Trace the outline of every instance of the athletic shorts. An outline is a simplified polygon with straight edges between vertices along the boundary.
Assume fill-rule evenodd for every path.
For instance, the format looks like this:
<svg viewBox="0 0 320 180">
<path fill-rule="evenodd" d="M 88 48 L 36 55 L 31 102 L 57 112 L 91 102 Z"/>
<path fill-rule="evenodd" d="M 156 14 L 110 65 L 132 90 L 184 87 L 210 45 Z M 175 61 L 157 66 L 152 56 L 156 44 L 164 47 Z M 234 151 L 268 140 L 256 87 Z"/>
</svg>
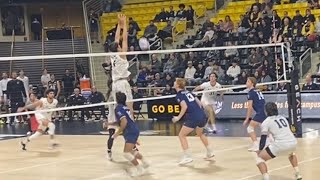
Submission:
<svg viewBox="0 0 320 180">
<path fill-rule="evenodd" d="M 256 114 L 252 120 L 257 122 L 261 123 L 266 119 L 266 115 L 264 114 Z"/>
<path fill-rule="evenodd" d="M 136 144 L 139 136 L 139 132 L 137 133 L 124 134 L 125 143 L 127 143 Z"/>
<path fill-rule="evenodd" d="M 198 127 L 201 128 L 205 127 L 206 123 L 206 119 L 204 117 L 203 119 L 197 120 L 191 120 L 189 119 L 185 120 L 185 121 L 183 125 L 187 127 L 192 128 L 194 129 Z"/>
<path fill-rule="evenodd" d="M 297 141 L 293 141 L 291 142 L 274 142 L 270 144 L 267 148 L 270 152 L 268 153 L 272 153 L 268 155 L 275 157 L 281 155 L 287 155 L 293 153 L 295 150 L 297 145 Z"/>
<path fill-rule="evenodd" d="M 115 101 L 116 97 L 115 99 L 115 94 L 118 92 L 122 92 L 126 94 L 127 100 L 133 100 L 132 92 L 131 89 L 130 85 L 126 79 L 122 79 L 118 80 L 114 82 L 113 81 L 112 87 L 112 91 L 111 93 Z"/>
</svg>

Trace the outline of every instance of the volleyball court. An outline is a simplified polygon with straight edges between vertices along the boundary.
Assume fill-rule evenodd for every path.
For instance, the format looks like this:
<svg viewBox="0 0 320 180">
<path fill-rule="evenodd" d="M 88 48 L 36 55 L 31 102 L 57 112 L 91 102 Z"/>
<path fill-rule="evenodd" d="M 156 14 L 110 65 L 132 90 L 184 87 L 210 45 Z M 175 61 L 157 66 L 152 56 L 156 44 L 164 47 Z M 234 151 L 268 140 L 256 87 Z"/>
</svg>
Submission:
<svg viewBox="0 0 320 180">
<path fill-rule="evenodd" d="M 138 179 L 170 179 L 175 180 L 195 178 L 202 179 L 210 178 L 227 180 L 260 179 L 260 174 L 255 164 L 255 153 L 247 150 L 250 143 L 246 128 L 242 124 L 247 112 L 247 94 L 245 82 L 248 76 L 256 76 L 259 80 L 256 88 L 263 90 L 266 102 L 277 102 L 279 113 L 288 118 L 291 129 L 299 138 L 296 153 L 299 158 L 299 164 L 301 173 L 305 179 L 316 179 L 320 174 L 316 171 L 320 164 L 320 143 L 318 139 L 316 127 L 309 133 L 302 124 L 300 119 L 301 107 L 301 98 L 298 86 L 298 76 L 293 65 L 293 56 L 285 44 L 268 44 L 189 49 L 183 49 L 121 53 L 128 55 L 136 55 L 140 63 L 147 65 L 151 62 L 144 61 L 146 54 L 152 58 L 153 53 L 166 64 L 171 60 L 178 61 L 178 65 L 182 64 L 204 68 L 211 66 L 218 75 L 217 82 L 221 84 L 223 88 L 208 90 L 201 90 L 193 92 L 200 97 L 206 93 L 217 94 L 217 102 L 215 106 L 216 132 L 206 131 L 210 143 L 215 154 L 214 158 L 208 161 L 203 159 L 202 155 L 204 154 L 201 142 L 193 134 L 188 137 L 190 149 L 194 157 L 194 161 L 184 166 L 177 165 L 182 153 L 177 135 L 183 122 L 175 124 L 171 122 L 172 116 L 179 112 L 179 105 L 173 101 L 175 94 L 167 95 L 163 92 L 167 89 L 151 84 L 157 73 L 165 80 L 169 81 L 166 76 L 170 73 L 170 78 L 179 77 L 184 77 L 185 67 L 179 71 L 173 71 L 169 68 L 159 72 L 154 72 L 153 80 L 145 82 L 140 82 L 138 89 L 146 97 L 134 99 L 133 102 L 142 102 L 141 110 L 144 117 L 136 121 L 141 131 L 138 148 L 151 163 L 149 171 Z M 47 150 L 48 136 L 43 136 L 28 145 L 28 151 L 22 151 L 19 143 L 21 139 L 13 139 L 0 142 L 0 155 L 1 166 L 0 175 L 1 179 L 78 179 L 94 180 L 103 179 L 132 179 L 128 174 L 131 167 L 121 154 L 124 141 L 121 137 L 114 140 L 114 161 L 109 161 L 105 158 L 107 137 L 103 135 L 90 135 L 86 134 L 74 136 L 65 135 L 63 128 L 63 122 L 56 121 L 57 141 L 62 145 L 54 150 Z M 277 158 L 269 163 L 269 171 L 271 178 L 280 180 L 293 179 L 293 170 L 289 164 L 286 156 Z M 84 54 L 19 57 L 6 57 L 0 58 L 1 61 L 18 61 L 36 59 L 44 59 L 48 61 L 59 58 L 110 56 L 118 53 L 100 53 L 98 54 Z M 61 105 L 57 108 L 8 114 L 1 114 L 0 117 L 6 117 L 22 115 L 28 115 L 40 112 L 60 112 L 75 109 L 98 107 L 102 105 L 107 107 L 116 102 L 105 102 L 103 103 L 65 107 Z M 269 64 L 265 61 L 261 64 L 254 64 L 255 53 L 264 54 L 265 50 L 271 54 L 273 64 Z M 188 80 L 187 89 L 192 91 L 201 84 L 207 81 L 202 78 L 197 78 Z M 85 132 L 92 122 L 88 122 L 76 127 Z M 102 122 L 94 124 L 97 132 L 102 131 Z M 8 131 L 15 135 L 15 130 L 24 129 L 23 127 L 17 126 Z M 239 68 L 241 72 L 236 76 L 232 76 L 238 72 L 232 69 Z M 272 80 L 264 81 L 267 75 Z M 172 111 L 168 110 L 170 106 L 174 107 Z M 78 122 L 69 122 L 71 125 Z M 269 71 L 271 67 L 276 69 Z M 148 122 L 145 126 L 143 122 Z"/>
</svg>

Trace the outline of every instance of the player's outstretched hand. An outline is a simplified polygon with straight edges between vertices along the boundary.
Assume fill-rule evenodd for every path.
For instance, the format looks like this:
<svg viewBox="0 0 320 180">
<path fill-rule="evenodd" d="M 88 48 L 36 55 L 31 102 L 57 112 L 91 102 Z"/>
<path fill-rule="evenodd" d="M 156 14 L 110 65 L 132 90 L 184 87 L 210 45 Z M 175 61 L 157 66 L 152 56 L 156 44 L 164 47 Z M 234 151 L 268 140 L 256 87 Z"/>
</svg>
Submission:
<svg viewBox="0 0 320 180">
<path fill-rule="evenodd" d="M 173 116 L 172 121 L 174 123 L 178 122 L 179 120 L 178 116 Z"/>
</svg>

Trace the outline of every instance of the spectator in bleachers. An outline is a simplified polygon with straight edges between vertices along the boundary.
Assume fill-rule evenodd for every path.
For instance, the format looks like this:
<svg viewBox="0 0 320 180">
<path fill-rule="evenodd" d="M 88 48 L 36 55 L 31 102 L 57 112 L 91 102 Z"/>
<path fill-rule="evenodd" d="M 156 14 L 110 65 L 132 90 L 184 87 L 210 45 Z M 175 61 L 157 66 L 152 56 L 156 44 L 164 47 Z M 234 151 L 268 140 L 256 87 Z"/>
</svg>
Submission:
<svg viewBox="0 0 320 180">
<path fill-rule="evenodd" d="M 218 62 L 214 62 L 213 65 L 213 72 L 215 72 L 218 76 L 218 78 L 222 77 L 225 73 L 223 69 L 216 63 Z"/>
<path fill-rule="evenodd" d="M 295 24 L 296 21 L 298 24 L 298 25 L 302 25 L 302 24 L 304 21 L 304 17 L 300 14 L 300 10 L 296 10 L 296 14 L 293 18 L 292 20 Z"/>
<path fill-rule="evenodd" d="M 254 2 L 251 7 L 251 11 L 253 11 L 254 6 L 257 6 L 259 10 L 260 11 L 264 10 L 262 8 L 262 4 L 258 1 L 260 0 L 255 0 L 255 4 Z"/>
<path fill-rule="evenodd" d="M 186 12 L 186 20 L 191 22 L 191 27 L 188 28 L 193 28 L 194 24 L 195 11 L 194 10 L 192 6 L 190 5 L 189 4 Z"/>
<path fill-rule="evenodd" d="M 283 22 L 282 26 L 280 30 L 280 34 L 284 36 L 290 36 L 291 34 L 291 29 L 290 20 L 288 18 L 284 18 L 283 21 Z"/>
<path fill-rule="evenodd" d="M 172 88 L 173 87 L 168 84 L 166 84 L 165 88 L 162 92 L 163 97 L 164 96 L 167 95 L 171 95 L 176 93 L 174 89 Z"/>
<path fill-rule="evenodd" d="M 289 20 L 289 25 L 292 25 L 292 20 L 288 14 L 288 12 L 286 11 L 284 11 L 284 15 L 282 19 L 282 24 L 284 24 L 284 20 L 287 19 Z"/>
<path fill-rule="evenodd" d="M 86 103 L 86 99 L 80 94 L 80 90 L 79 88 L 75 88 L 74 90 L 74 94 L 68 97 L 67 104 L 69 106 L 75 106 L 84 105 Z M 73 117 L 72 113 L 80 110 L 81 112 L 81 116 L 80 120 L 83 121 L 84 121 L 84 116 L 86 115 L 87 118 L 90 119 L 90 115 L 88 109 L 89 108 L 83 108 L 79 109 L 76 109 L 68 110 L 68 115 L 69 121 L 72 121 L 73 119 Z"/>
<path fill-rule="evenodd" d="M 117 12 L 121 11 L 122 7 L 121 2 L 120 4 L 119 0 L 109 0 L 110 2 L 111 7 L 110 8 L 110 12 Z"/>
<path fill-rule="evenodd" d="M 227 74 L 229 78 L 232 82 L 232 84 L 235 84 L 238 80 L 238 76 L 239 76 L 241 72 L 241 68 L 240 67 L 237 63 L 236 61 L 233 61 L 231 66 L 228 68 L 227 73 Z"/>
<path fill-rule="evenodd" d="M 312 9 L 319 9 L 320 5 L 319 7 L 319 0 L 308 0 L 308 6 Z"/>
<path fill-rule="evenodd" d="M 132 24 L 133 28 L 136 29 L 137 33 L 139 31 L 141 31 L 141 30 L 137 22 L 132 19 L 134 18 L 130 17 L 129 18 L 129 25 Z"/>
<path fill-rule="evenodd" d="M 251 12 L 249 18 L 251 26 L 253 22 L 257 22 L 260 21 L 261 17 L 261 12 L 260 14 L 259 9 L 256 5 L 254 6 L 253 7 L 253 8 Z"/>
<path fill-rule="evenodd" d="M 281 19 L 278 14 L 276 10 L 273 10 L 272 13 L 273 14 L 272 19 L 272 27 L 278 29 L 281 27 Z"/>
<path fill-rule="evenodd" d="M 182 20 L 186 20 L 187 16 L 187 13 L 185 9 L 185 5 L 183 4 L 179 4 L 179 9 L 176 13 L 175 15 L 175 19 L 173 24 L 175 24 L 177 21 Z"/>
<path fill-rule="evenodd" d="M 50 81 L 48 83 L 48 89 L 53 89 L 54 91 L 55 97 L 57 100 L 60 95 L 61 91 L 61 85 L 60 81 L 59 81 L 55 79 L 55 75 L 53 74 L 51 74 L 50 77 Z"/>
<path fill-rule="evenodd" d="M 168 20 L 168 14 L 165 10 L 165 8 L 161 8 L 161 11 L 158 15 L 157 13 L 154 19 L 155 22 L 164 22 Z"/>
<path fill-rule="evenodd" d="M 255 71 L 254 74 L 255 79 L 256 77 L 257 83 L 259 83 L 261 82 L 261 77 L 259 71 Z"/>
<path fill-rule="evenodd" d="M 311 74 L 308 74 L 306 77 L 306 83 L 303 85 L 302 90 L 319 90 L 319 86 L 312 81 Z"/>
<path fill-rule="evenodd" d="M 171 20 L 167 21 L 167 26 L 165 27 L 161 30 L 159 30 L 158 35 L 158 37 L 162 39 L 163 40 L 169 37 L 172 37 L 172 31 L 173 27 L 171 21 L 169 21 Z"/>
<path fill-rule="evenodd" d="M 213 71 L 214 66 L 214 62 L 212 60 L 208 60 L 208 65 L 205 70 L 204 77 L 205 80 L 208 80 L 210 75 Z"/>
<path fill-rule="evenodd" d="M 169 10 L 167 13 L 167 16 L 170 21 L 173 22 L 174 22 L 175 16 L 175 12 L 172 5 L 171 7 L 170 5 Z"/>
<path fill-rule="evenodd" d="M 310 20 L 313 24 L 315 21 L 315 16 L 312 14 L 310 9 L 307 9 L 306 11 L 306 15 L 304 16 L 303 23 L 305 24 Z"/>
<path fill-rule="evenodd" d="M 222 29 L 223 31 L 229 33 L 227 32 L 232 32 L 234 28 L 234 24 L 231 19 L 229 15 L 228 14 L 225 18 L 225 21 L 224 21 Z"/>
<path fill-rule="evenodd" d="M 174 81 L 175 81 L 174 78 L 173 79 L 171 74 L 166 74 L 165 76 L 165 80 L 164 78 L 161 84 L 162 87 L 165 87 L 167 84 L 171 87 L 173 87 Z"/>
<path fill-rule="evenodd" d="M 270 24 L 269 25 L 266 19 L 262 19 L 261 22 L 260 26 L 259 27 L 259 31 L 263 32 L 264 37 L 267 39 L 269 39 L 271 37 L 272 33 L 271 27 Z"/>
<path fill-rule="evenodd" d="M 320 16 L 318 16 L 318 20 L 315 25 L 315 31 L 319 36 L 320 34 Z"/>
<path fill-rule="evenodd" d="M 224 53 L 225 57 L 225 58 L 229 60 L 234 58 L 235 57 L 239 56 L 239 53 L 237 49 L 235 48 L 231 48 L 233 49 L 226 49 Z M 227 46 L 233 46 L 233 44 L 230 40 L 227 44 L 229 45 Z"/>
<path fill-rule="evenodd" d="M 43 92 L 45 92 L 48 87 L 48 83 L 50 80 L 50 74 L 48 74 L 48 72 L 46 68 L 44 69 L 43 70 L 41 78 L 41 81 L 43 89 Z"/>
<path fill-rule="evenodd" d="M 103 94 L 101 92 L 97 91 L 97 89 L 94 85 L 91 89 L 91 95 L 89 97 L 89 102 L 92 104 L 96 104 L 105 102 L 105 98 Z M 90 108 L 91 111 L 93 115 L 95 115 L 97 121 L 98 119 L 95 113 L 93 112 L 99 110 L 101 113 L 101 115 L 105 121 L 107 119 L 105 110 L 105 106 L 101 105 L 103 106 L 98 106 Z"/>
<path fill-rule="evenodd" d="M 201 40 L 196 40 L 194 44 L 192 45 L 187 45 L 188 48 L 192 48 L 197 47 L 202 44 L 205 44 L 212 40 L 214 33 L 213 29 L 211 29 L 213 28 L 209 26 L 208 25 L 207 30 L 204 36 Z"/>
<path fill-rule="evenodd" d="M 202 35 L 203 37 L 208 28 L 206 27 L 210 27 L 208 26 L 212 27 L 213 30 L 214 24 L 214 23 L 209 20 L 211 19 L 207 18 L 203 25 L 202 24 L 202 28 L 198 31 L 198 34 Z"/>
<path fill-rule="evenodd" d="M 143 67 L 140 71 L 137 78 L 137 82 L 138 86 L 142 87 L 146 87 L 147 85 L 147 71 L 146 67 Z"/>
<path fill-rule="evenodd" d="M 240 15 L 240 23 L 238 28 L 238 32 L 242 33 L 243 32 L 247 32 L 250 28 L 251 27 L 249 22 L 249 18 L 248 15 Z"/>
<path fill-rule="evenodd" d="M 65 74 L 62 79 L 62 85 L 64 89 L 64 94 L 65 98 L 69 97 L 72 93 L 73 92 L 74 84 L 75 79 L 72 74 L 71 75 L 69 69 L 66 69 L 65 72 Z"/>
<path fill-rule="evenodd" d="M 90 25 L 90 31 L 91 43 L 95 43 L 94 42 L 95 39 L 97 43 L 99 43 L 98 36 L 99 24 L 98 26 L 99 19 L 98 14 L 95 13 L 94 10 L 90 10 L 89 16 L 88 18 L 90 23 L 89 27 Z"/>
<path fill-rule="evenodd" d="M 283 40 L 282 36 L 279 31 L 279 29 L 274 29 L 273 32 L 272 36 L 270 40 L 270 43 L 281 43 Z"/>
<path fill-rule="evenodd" d="M 258 22 L 253 22 L 251 28 L 248 30 L 250 34 L 250 32 L 254 33 L 254 34 L 256 37 L 259 30 L 259 26 Z"/>
<path fill-rule="evenodd" d="M 251 53 L 248 58 L 249 64 L 249 66 L 253 69 L 255 69 L 261 65 L 261 57 L 260 55 L 255 48 L 252 48 L 251 51 Z"/>
<path fill-rule="evenodd" d="M 273 65 L 271 64 L 270 63 L 267 59 L 264 59 L 261 66 L 258 68 L 259 71 L 263 71 L 267 73 L 265 74 L 271 75 L 269 76 L 273 79 L 277 78 L 274 76 L 276 76 L 275 73 L 275 69 Z"/>
<path fill-rule="evenodd" d="M 242 85 L 246 84 L 248 76 L 247 75 L 246 71 L 242 71 L 241 75 L 238 76 L 238 80 L 237 83 L 238 85 Z"/>
<path fill-rule="evenodd" d="M 306 24 L 302 27 L 302 32 L 301 32 L 303 36 L 308 37 L 311 35 L 314 35 L 315 29 L 314 25 L 311 21 L 310 19 L 309 19 Z"/>
<path fill-rule="evenodd" d="M 257 40 L 258 44 L 267 44 L 268 43 L 268 39 L 264 37 L 264 35 L 262 31 L 259 31 L 258 34 L 258 42 Z"/>
<path fill-rule="evenodd" d="M 196 71 L 194 75 L 194 79 L 196 84 L 201 84 L 204 80 L 205 69 L 202 62 L 199 62 L 198 64 L 198 68 L 197 66 Z"/>
<path fill-rule="evenodd" d="M 276 60 L 276 70 L 278 74 L 279 77 L 283 76 L 284 72 L 283 64 L 283 60 L 282 59 L 278 57 Z M 286 69 L 288 69 L 287 66 Z"/>
<path fill-rule="evenodd" d="M 143 98 L 143 97 L 142 93 L 140 93 L 137 85 L 134 85 L 132 88 L 132 93 L 133 99 L 138 99 Z M 133 109 L 136 110 L 140 110 L 141 106 L 143 102 L 144 101 L 136 101 L 138 102 L 134 102 L 133 105 Z"/>
<path fill-rule="evenodd" d="M 149 85 L 154 79 L 154 77 L 157 72 L 156 72 L 152 69 L 152 65 L 150 64 L 151 65 L 147 65 L 147 75 L 146 79 Z"/>
<path fill-rule="evenodd" d="M 197 66 L 200 60 L 196 57 L 194 52 L 189 52 L 188 55 L 187 53 L 185 58 L 188 63 L 190 61 L 193 62 L 194 67 L 198 67 Z"/>
<path fill-rule="evenodd" d="M 151 64 L 151 66 L 154 72 L 158 73 L 161 72 L 162 65 L 160 60 L 158 58 L 156 54 L 152 54 L 151 59 L 152 59 Z"/>
<path fill-rule="evenodd" d="M 281 91 L 286 92 L 287 91 L 286 88 L 286 83 L 281 82 L 281 84 L 280 82 L 277 88 L 277 91 Z"/>
<path fill-rule="evenodd" d="M 292 28 L 291 35 L 293 38 L 302 36 L 302 28 L 301 23 L 300 25 L 298 21 L 295 21 L 293 27 Z"/>
<path fill-rule="evenodd" d="M 264 2 L 262 4 L 262 9 L 263 9 L 267 6 L 269 6 L 272 10 L 273 4 L 271 0 L 264 0 Z"/>
<path fill-rule="evenodd" d="M 184 77 L 186 80 L 188 85 L 192 86 L 194 84 L 195 80 L 194 81 L 196 70 L 193 66 L 193 65 L 192 61 L 188 61 L 188 66 L 186 70 L 185 71 Z"/>
<path fill-rule="evenodd" d="M 162 82 L 161 78 L 160 73 L 156 73 L 155 76 L 154 80 L 152 80 L 150 84 L 149 85 L 149 86 L 154 87 L 160 87 L 162 83 Z"/>
<path fill-rule="evenodd" d="M 267 72 L 263 70 L 261 72 L 261 76 L 260 83 L 264 83 L 271 82 L 272 80 L 272 79 L 269 74 L 265 73 Z M 264 91 L 268 91 L 272 90 L 272 85 L 265 85 L 267 86 L 263 86 L 262 88 Z"/>
<path fill-rule="evenodd" d="M 265 6 L 265 7 L 261 13 L 262 13 L 262 18 L 272 18 L 273 14 L 272 8 L 269 6 Z"/>
<path fill-rule="evenodd" d="M 250 45 L 251 44 L 257 44 L 258 42 L 258 41 L 257 37 L 256 37 L 254 32 L 249 32 L 249 33 L 246 44 Z"/>
<path fill-rule="evenodd" d="M 134 28 L 133 24 L 130 24 L 129 22 L 128 37 L 128 46 L 131 47 L 129 46 L 134 46 L 134 47 L 136 46 L 138 42 L 137 37 L 137 32 L 136 28 Z"/>
<path fill-rule="evenodd" d="M 158 29 L 156 25 L 155 25 L 153 20 L 151 20 L 149 25 L 145 28 L 144 35 L 144 37 L 149 38 L 147 39 L 154 38 L 158 31 Z"/>
<path fill-rule="evenodd" d="M 274 63 L 274 58 L 273 57 L 267 49 L 265 49 L 263 50 L 262 59 L 263 61 L 266 60 L 269 62 L 267 63 Z M 263 65 L 266 63 L 261 64 Z"/>
<path fill-rule="evenodd" d="M 170 54 L 170 56 L 168 60 L 164 65 L 163 70 L 164 73 L 168 73 L 173 74 L 176 69 L 178 65 L 177 60 L 175 54 Z"/>
</svg>

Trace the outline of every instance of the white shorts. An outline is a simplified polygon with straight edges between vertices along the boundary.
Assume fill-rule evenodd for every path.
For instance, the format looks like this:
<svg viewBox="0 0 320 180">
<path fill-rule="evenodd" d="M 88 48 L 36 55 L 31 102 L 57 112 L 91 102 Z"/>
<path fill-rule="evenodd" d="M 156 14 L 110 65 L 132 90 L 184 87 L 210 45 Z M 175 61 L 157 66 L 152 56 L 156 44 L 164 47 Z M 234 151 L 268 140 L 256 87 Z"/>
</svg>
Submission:
<svg viewBox="0 0 320 180">
<path fill-rule="evenodd" d="M 297 141 L 293 141 L 291 142 L 275 142 L 271 143 L 268 147 L 273 155 L 276 156 L 283 155 L 287 155 L 292 153 L 296 151 L 295 150 L 297 145 Z"/>
<path fill-rule="evenodd" d="M 115 101 L 115 98 L 116 100 L 115 95 L 117 92 L 122 92 L 126 94 L 127 100 L 132 100 L 133 98 L 131 88 L 129 82 L 125 79 L 121 79 L 119 80 L 118 80 L 112 83 L 112 90 L 111 94 L 113 97 Z"/>
</svg>

